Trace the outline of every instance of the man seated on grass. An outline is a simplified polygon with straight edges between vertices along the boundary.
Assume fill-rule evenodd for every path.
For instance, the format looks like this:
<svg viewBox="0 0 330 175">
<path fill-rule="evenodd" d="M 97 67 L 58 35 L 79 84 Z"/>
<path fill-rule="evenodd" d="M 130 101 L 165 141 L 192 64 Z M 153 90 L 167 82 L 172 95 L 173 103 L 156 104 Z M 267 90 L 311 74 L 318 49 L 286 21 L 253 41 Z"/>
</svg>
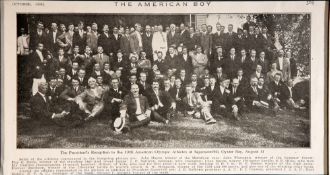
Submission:
<svg viewBox="0 0 330 175">
<path fill-rule="evenodd" d="M 162 122 L 166 124 L 168 124 L 171 116 L 176 108 L 176 104 L 174 100 L 173 100 L 168 92 L 162 91 L 160 90 L 159 85 L 159 81 L 155 79 L 152 83 L 152 88 L 148 90 L 147 96 L 149 103 L 150 107 L 151 105 L 152 114 L 151 116 L 152 120 Z"/>
<path fill-rule="evenodd" d="M 211 124 L 216 123 L 216 121 L 212 116 L 210 112 L 210 102 L 206 101 L 206 102 L 203 101 L 200 95 L 201 94 L 197 92 L 193 92 L 191 85 L 192 84 L 187 84 L 185 88 L 186 90 L 186 95 L 183 99 L 184 107 L 185 111 L 185 115 L 190 115 L 194 117 L 195 118 L 200 118 L 202 117 L 206 122 L 206 124 Z"/>
<path fill-rule="evenodd" d="M 105 93 L 105 90 L 97 85 L 96 80 L 95 78 L 91 77 L 88 80 L 88 84 L 89 88 L 85 89 L 81 94 L 77 96 L 75 100 L 78 105 L 80 110 L 85 111 L 85 113 L 87 116 L 85 119 L 85 121 L 92 119 L 99 115 L 103 110 L 104 106 L 103 97 Z"/>
<path fill-rule="evenodd" d="M 150 117 L 151 111 L 148 102 L 147 98 L 139 93 L 139 87 L 137 84 L 133 84 L 131 87 L 130 93 L 125 96 L 123 101 L 120 105 L 120 116 L 124 121 L 123 132 L 126 132 L 134 128 L 135 128 L 148 125 L 150 121 Z M 116 124 L 116 122 L 113 123 Z"/>
<path fill-rule="evenodd" d="M 273 103 L 272 105 L 272 100 L 273 98 L 270 93 L 267 92 L 269 91 L 266 91 L 265 87 L 261 87 L 260 83 L 258 88 L 258 78 L 256 77 L 251 77 L 250 80 L 250 86 L 246 88 L 245 99 L 246 104 L 250 111 L 259 112 L 263 112 L 265 111 L 270 112 L 271 115 L 276 115 L 275 110 L 271 110 L 272 108 L 275 109 Z"/>
<path fill-rule="evenodd" d="M 36 94 L 32 97 L 30 102 L 31 106 L 31 117 L 35 119 L 41 120 L 43 122 L 47 122 L 56 120 L 64 117 L 69 114 L 65 111 L 62 111 L 62 113 L 57 113 L 57 114 L 53 112 L 52 107 L 49 101 L 49 99 L 47 99 L 46 94 L 48 87 L 48 83 L 44 82 L 40 82 L 38 85 L 38 90 Z"/>
<path fill-rule="evenodd" d="M 224 76 L 220 78 L 219 86 L 215 89 L 212 105 L 212 111 L 214 111 L 214 113 L 223 116 L 221 117 L 232 118 L 239 120 L 238 115 L 238 108 L 236 104 L 234 103 L 233 98 L 229 89 L 228 88 L 230 83 L 230 79 L 226 77 L 228 76 Z"/>
</svg>

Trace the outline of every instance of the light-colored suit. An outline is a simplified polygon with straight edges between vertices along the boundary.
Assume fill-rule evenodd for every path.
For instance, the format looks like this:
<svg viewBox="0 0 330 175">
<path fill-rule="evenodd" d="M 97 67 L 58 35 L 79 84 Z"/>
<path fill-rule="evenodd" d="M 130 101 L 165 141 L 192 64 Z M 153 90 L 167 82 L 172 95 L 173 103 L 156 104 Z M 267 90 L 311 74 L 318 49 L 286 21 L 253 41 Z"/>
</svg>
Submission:
<svg viewBox="0 0 330 175">
<path fill-rule="evenodd" d="M 182 101 L 183 101 L 185 108 L 186 111 L 193 111 L 196 113 L 201 113 L 202 117 L 207 121 L 213 118 L 210 112 L 210 105 L 208 102 L 204 102 L 201 97 L 200 94 L 201 93 L 195 92 L 191 94 L 191 98 L 190 102 L 189 99 L 188 95 L 184 97 Z"/>
<path fill-rule="evenodd" d="M 86 40 L 87 47 L 88 45 L 92 50 L 95 54 L 97 51 L 98 44 L 98 40 L 99 34 L 96 32 L 92 32 L 94 31 L 87 33 Z"/>
<path fill-rule="evenodd" d="M 19 36 L 17 40 L 17 54 L 20 55 L 28 55 L 29 53 L 29 47 L 30 39 L 29 35 L 24 35 L 26 36 Z"/>
<path fill-rule="evenodd" d="M 79 103 L 79 106 L 83 106 L 83 110 L 87 113 L 89 113 L 93 116 L 96 116 L 101 113 L 104 107 L 104 105 L 103 98 L 105 93 L 104 89 L 100 87 L 96 87 L 96 93 L 90 89 L 85 89 L 84 92 L 83 92 L 77 96 L 75 100 L 78 105 Z"/>
<path fill-rule="evenodd" d="M 131 33 L 129 39 L 130 44 L 130 48 L 132 53 L 135 52 L 138 54 L 139 54 L 142 49 L 142 38 L 141 34 L 137 31 L 135 31 Z"/>
<path fill-rule="evenodd" d="M 283 58 L 283 61 L 282 70 L 280 69 L 281 67 L 279 61 L 279 59 L 276 60 L 277 65 L 277 69 L 279 69 L 282 73 L 282 81 L 286 82 L 288 80 L 291 78 L 291 73 L 290 62 L 288 58 Z"/>
<path fill-rule="evenodd" d="M 109 56 L 108 56 L 103 53 L 101 55 L 103 56 L 100 56 L 100 54 L 97 54 L 93 55 L 93 58 L 97 64 L 98 62 L 102 71 L 103 69 L 103 64 L 107 62 L 108 63 L 110 63 L 110 59 Z"/>
</svg>

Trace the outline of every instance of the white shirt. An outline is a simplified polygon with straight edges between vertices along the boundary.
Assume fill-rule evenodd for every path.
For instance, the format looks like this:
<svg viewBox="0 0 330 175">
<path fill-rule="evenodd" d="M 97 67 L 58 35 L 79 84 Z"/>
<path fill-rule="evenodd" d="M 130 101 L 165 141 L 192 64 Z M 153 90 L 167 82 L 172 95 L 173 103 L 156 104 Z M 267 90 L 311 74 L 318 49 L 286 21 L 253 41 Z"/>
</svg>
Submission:
<svg viewBox="0 0 330 175">
<path fill-rule="evenodd" d="M 95 71 L 96 75 L 101 75 L 101 72 L 99 71 Z"/>
<path fill-rule="evenodd" d="M 187 54 L 183 54 L 183 57 L 186 62 L 187 60 Z"/>
<path fill-rule="evenodd" d="M 290 98 L 292 98 L 292 87 L 288 87 L 290 94 Z"/>
<path fill-rule="evenodd" d="M 257 72 L 256 73 L 257 77 L 260 78 L 261 73 Z"/>
<path fill-rule="evenodd" d="M 44 58 L 41 52 L 42 51 L 36 50 L 36 52 L 38 55 L 41 61 L 42 63 L 44 59 Z"/>
<path fill-rule="evenodd" d="M 138 115 L 142 114 L 141 105 L 140 104 L 140 100 L 138 96 L 137 98 L 135 98 L 137 109 L 136 107 L 136 112 L 134 113 Z"/>
<path fill-rule="evenodd" d="M 224 94 L 225 88 L 221 86 L 220 87 L 221 94 Z"/>
<path fill-rule="evenodd" d="M 283 57 L 279 57 L 278 59 L 279 63 L 279 70 L 282 70 L 283 68 Z"/>
<path fill-rule="evenodd" d="M 83 30 L 79 30 L 79 33 L 80 37 L 83 37 Z"/>
<path fill-rule="evenodd" d="M 53 43 L 56 43 L 56 37 L 57 31 L 53 31 Z"/>
<path fill-rule="evenodd" d="M 212 91 L 213 91 L 215 86 L 210 86 L 211 90 Z"/>
<path fill-rule="evenodd" d="M 104 33 L 108 39 L 108 36 L 109 38 L 108 33 Z"/>
<path fill-rule="evenodd" d="M 172 38 L 175 34 L 175 31 L 173 32 L 171 32 Z"/>
<path fill-rule="evenodd" d="M 118 34 L 114 34 L 116 40 L 118 40 Z"/>
<path fill-rule="evenodd" d="M 158 105 L 161 107 L 163 107 L 163 105 L 160 100 L 159 97 L 159 91 L 154 91 L 156 95 L 158 101 Z"/>
</svg>

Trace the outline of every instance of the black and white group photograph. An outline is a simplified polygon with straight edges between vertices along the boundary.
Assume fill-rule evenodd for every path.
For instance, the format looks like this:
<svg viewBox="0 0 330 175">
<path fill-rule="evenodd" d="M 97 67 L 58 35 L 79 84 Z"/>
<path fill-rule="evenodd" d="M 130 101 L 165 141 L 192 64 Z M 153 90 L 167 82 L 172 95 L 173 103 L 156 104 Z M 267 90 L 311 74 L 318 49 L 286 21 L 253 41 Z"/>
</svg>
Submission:
<svg viewBox="0 0 330 175">
<path fill-rule="evenodd" d="M 311 17 L 309 13 L 293 14 L 240 14 L 213 14 L 100 14 L 76 13 L 68 14 L 40 13 L 38 14 L 17 14 L 17 148 L 190 148 L 309 148 L 311 117 L 310 107 Z"/>
</svg>

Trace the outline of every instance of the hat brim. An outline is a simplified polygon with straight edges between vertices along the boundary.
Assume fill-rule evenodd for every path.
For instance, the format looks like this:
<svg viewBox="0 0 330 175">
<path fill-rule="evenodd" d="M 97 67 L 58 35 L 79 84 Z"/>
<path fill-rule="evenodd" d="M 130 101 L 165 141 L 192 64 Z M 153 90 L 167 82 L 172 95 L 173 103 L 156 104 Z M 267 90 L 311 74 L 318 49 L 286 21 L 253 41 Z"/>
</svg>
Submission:
<svg viewBox="0 0 330 175">
<path fill-rule="evenodd" d="M 119 117 L 115 119 L 114 124 L 114 128 L 116 132 L 119 132 L 124 128 L 125 124 L 125 119 L 121 117 Z M 120 122 L 119 126 L 115 126 L 116 122 L 117 123 Z"/>
</svg>

